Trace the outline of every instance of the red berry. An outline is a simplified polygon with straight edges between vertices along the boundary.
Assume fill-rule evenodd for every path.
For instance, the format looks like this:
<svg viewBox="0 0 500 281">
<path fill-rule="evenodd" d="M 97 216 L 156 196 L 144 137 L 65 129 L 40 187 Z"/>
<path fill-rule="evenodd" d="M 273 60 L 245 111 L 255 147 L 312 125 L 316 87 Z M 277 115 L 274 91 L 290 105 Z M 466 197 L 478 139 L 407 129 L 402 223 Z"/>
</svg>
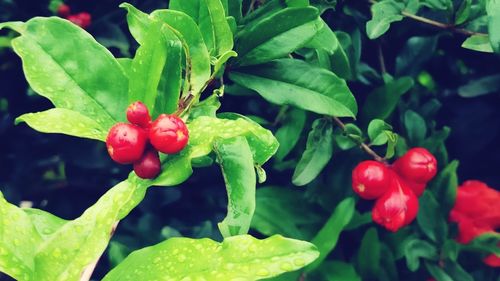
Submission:
<svg viewBox="0 0 500 281">
<path fill-rule="evenodd" d="M 91 16 L 89 13 L 85 12 L 82 12 L 74 15 L 70 15 L 66 18 L 70 21 L 84 29 L 87 29 L 91 24 Z"/>
<path fill-rule="evenodd" d="M 151 124 L 149 135 L 150 141 L 154 148 L 163 153 L 170 154 L 174 154 L 180 152 L 187 144 L 189 136 L 188 130 L 183 120 L 178 117 L 174 115 L 170 115 L 162 114 Z"/>
<path fill-rule="evenodd" d="M 437 163 L 436 159 L 429 151 L 424 148 L 417 147 L 411 149 L 394 163 L 394 168 L 397 173 L 404 178 L 408 180 L 412 181 L 416 183 L 426 183 L 430 180 L 436 175 L 437 171 Z"/>
<path fill-rule="evenodd" d="M 370 200 L 375 199 L 383 195 L 387 190 L 390 184 L 390 180 L 392 176 L 387 167 L 383 164 L 379 162 L 370 160 L 368 161 L 364 161 L 358 164 L 354 169 L 352 173 L 352 188 L 361 198 Z"/>
<path fill-rule="evenodd" d="M 69 16 L 71 14 L 71 10 L 69 6 L 63 3 L 63 4 L 60 5 L 57 10 L 57 14 L 61 17 L 65 18 Z"/>
<path fill-rule="evenodd" d="M 135 125 L 122 123 L 118 123 L 111 128 L 106 139 L 106 144 L 108 152 L 112 159 L 117 162 L 123 164 L 129 164 L 137 161 L 143 156 L 147 141 L 147 134 L 145 130 Z"/>
<path fill-rule="evenodd" d="M 135 173 L 141 178 L 146 179 L 153 179 L 160 173 L 161 169 L 161 163 L 157 151 L 153 149 L 147 149 L 143 156 L 133 165 Z"/>
<path fill-rule="evenodd" d="M 418 212 L 418 200 L 412 190 L 407 186 L 395 175 L 387 192 L 377 200 L 372 211 L 372 217 L 373 221 L 391 231 L 395 232 L 400 229 L 400 228 L 409 224 L 414 220 Z"/>
<path fill-rule="evenodd" d="M 126 113 L 127 117 L 127 120 L 131 123 L 140 126 L 144 128 L 149 128 L 149 127 L 151 123 L 151 117 L 147 108 L 146 105 L 139 101 L 132 103 L 127 109 Z"/>
</svg>

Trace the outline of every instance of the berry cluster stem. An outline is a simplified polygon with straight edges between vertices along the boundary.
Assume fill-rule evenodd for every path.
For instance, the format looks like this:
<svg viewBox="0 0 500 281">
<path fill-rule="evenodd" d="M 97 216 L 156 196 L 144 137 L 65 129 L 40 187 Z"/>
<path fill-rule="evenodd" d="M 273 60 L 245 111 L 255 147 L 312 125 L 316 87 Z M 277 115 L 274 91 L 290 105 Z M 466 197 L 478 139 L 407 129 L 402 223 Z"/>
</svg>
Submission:
<svg viewBox="0 0 500 281">
<path fill-rule="evenodd" d="M 373 157 L 376 161 L 381 162 L 385 162 L 385 159 L 379 155 L 373 150 L 365 143 L 364 142 L 360 142 L 359 144 L 361 149 L 362 149 L 368 154 Z M 332 117 L 333 121 L 344 131 L 346 130 L 345 124 L 337 117 Z M 352 138 L 351 139 L 356 142 L 357 142 L 357 140 Z"/>
</svg>

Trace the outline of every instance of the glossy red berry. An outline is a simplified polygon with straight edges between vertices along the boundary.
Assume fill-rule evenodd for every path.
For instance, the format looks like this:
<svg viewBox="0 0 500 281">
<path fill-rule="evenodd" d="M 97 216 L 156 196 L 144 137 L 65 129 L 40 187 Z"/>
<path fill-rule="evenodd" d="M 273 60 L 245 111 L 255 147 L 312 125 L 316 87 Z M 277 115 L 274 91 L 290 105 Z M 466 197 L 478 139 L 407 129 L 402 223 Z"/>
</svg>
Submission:
<svg viewBox="0 0 500 281">
<path fill-rule="evenodd" d="M 375 161 L 370 160 L 368 161 L 364 161 L 358 164 L 354 169 L 352 173 L 352 188 L 361 198 L 370 200 L 375 199 L 381 196 L 386 192 L 389 187 L 391 180 L 392 174 L 389 173 L 389 169 L 382 163 Z"/>
<path fill-rule="evenodd" d="M 411 149 L 394 163 L 394 168 L 397 173 L 402 177 L 408 180 L 412 181 L 416 183 L 426 183 L 430 180 L 436 175 L 437 171 L 437 163 L 436 159 L 427 149 L 418 147 Z"/>
<path fill-rule="evenodd" d="M 139 160 L 143 156 L 147 141 L 147 134 L 145 130 L 135 125 L 122 123 L 118 123 L 111 128 L 108 134 L 106 141 L 107 150 L 112 159 L 117 162 L 123 164 L 130 164 Z"/>
<path fill-rule="evenodd" d="M 151 123 L 151 117 L 149 113 L 148 109 L 145 104 L 139 101 L 132 103 L 127 109 L 126 113 L 127 119 L 130 123 L 140 126 L 144 128 L 149 128 L 149 127 Z"/>
<path fill-rule="evenodd" d="M 374 222 L 384 227 L 390 231 L 395 232 L 400 229 L 400 228 L 409 224 L 416 218 L 418 211 L 418 200 L 412 190 L 407 186 L 395 175 L 387 192 L 377 200 L 372 211 L 372 218 Z"/>
<path fill-rule="evenodd" d="M 91 16 L 89 13 L 85 12 L 82 12 L 74 15 L 70 15 L 66 18 L 70 21 L 84 29 L 87 29 L 91 24 Z"/>
<path fill-rule="evenodd" d="M 147 149 L 143 156 L 133 165 L 135 173 L 141 178 L 146 179 L 153 179 L 157 177 L 161 170 L 161 164 L 157 150 L 151 149 Z"/>
<path fill-rule="evenodd" d="M 189 136 L 188 130 L 183 120 L 178 117 L 174 115 L 170 115 L 162 114 L 153 122 L 150 128 L 149 135 L 150 141 L 154 148 L 163 153 L 170 154 L 174 154 L 180 152 L 187 144 Z"/>
<path fill-rule="evenodd" d="M 68 17 L 71 13 L 71 10 L 69 6 L 63 3 L 64 4 L 59 5 L 58 9 L 57 10 L 57 15 L 64 18 Z"/>
</svg>

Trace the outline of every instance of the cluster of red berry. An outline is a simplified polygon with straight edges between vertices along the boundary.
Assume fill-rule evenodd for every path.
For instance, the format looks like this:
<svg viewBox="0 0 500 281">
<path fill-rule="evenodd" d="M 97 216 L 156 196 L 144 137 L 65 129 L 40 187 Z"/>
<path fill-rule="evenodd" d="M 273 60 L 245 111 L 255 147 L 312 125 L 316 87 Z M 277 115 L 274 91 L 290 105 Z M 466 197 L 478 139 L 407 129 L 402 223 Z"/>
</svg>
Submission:
<svg viewBox="0 0 500 281">
<path fill-rule="evenodd" d="M 363 161 L 356 166 L 352 173 L 352 185 L 353 189 L 361 198 L 369 200 L 377 199 L 372 212 L 372 217 L 373 221 L 383 226 L 387 229 L 394 232 L 402 227 L 411 223 L 415 218 L 418 212 L 418 201 L 417 197 L 422 194 L 428 182 L 436 175 L 437 169 L 437 162 L 434 156 L 427 150 L 423 148 L 413 148 L 391 165 L 375 161 Z"/>
<path fill-rule="evenodd" d="M 111 128 L 108 134 L 106 141 L 107 150 L 112 159 L 116 162 L 122 164 L 133 164 L 135 173 L 140 177 L 146 179 L 151 179 L 156 177 L 161 171 L 161 163 L 159 158 L 158 151 L 167 154 L 174 154 L 180 152 L 187 144 L 189 136 L 187 128 L 183 120 L 174 115 L 162 114 L 153 122 L 149 113 L 148 109 L 143 103 L 138 101 L 131 104 L 126 110 L 127 120 L 131 123 L 118 123 Z"/>
<path fill-rule="evenodd" d="M 87 12 L 82 12 L 75 14 L 71 14 L 71 8 L 66 4 L 62 4 L 58 7 L 57 14 L 61 17 L 66 18 L 66 19 L 83 28 L 83 29 L 87 29 L 91 24 L 92 20 L 91 15 Z"/>
</svg>

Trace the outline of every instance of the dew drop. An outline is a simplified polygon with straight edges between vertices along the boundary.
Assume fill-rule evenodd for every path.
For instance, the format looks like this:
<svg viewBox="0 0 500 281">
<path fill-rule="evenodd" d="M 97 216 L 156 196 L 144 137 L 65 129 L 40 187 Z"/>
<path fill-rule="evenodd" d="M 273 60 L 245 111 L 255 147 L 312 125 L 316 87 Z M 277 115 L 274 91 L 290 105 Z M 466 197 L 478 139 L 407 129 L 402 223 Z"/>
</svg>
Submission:
<svg viewBox="0 0 500 281">
<path fill-rule="evenodd" d="M 294 264 L 297 266 L 303 266 L 305 263 L 304 259 L 300 258 L 298 258 L 294 260 Z"/>
<path fill-rule="evenodd" d="M 269 275 L 270 274 L 268 270 L 266 269 L 261 269 L 259 270 L 258 270 L 256 274 L 261 277 L 264 277 Z"/>
</svg>

